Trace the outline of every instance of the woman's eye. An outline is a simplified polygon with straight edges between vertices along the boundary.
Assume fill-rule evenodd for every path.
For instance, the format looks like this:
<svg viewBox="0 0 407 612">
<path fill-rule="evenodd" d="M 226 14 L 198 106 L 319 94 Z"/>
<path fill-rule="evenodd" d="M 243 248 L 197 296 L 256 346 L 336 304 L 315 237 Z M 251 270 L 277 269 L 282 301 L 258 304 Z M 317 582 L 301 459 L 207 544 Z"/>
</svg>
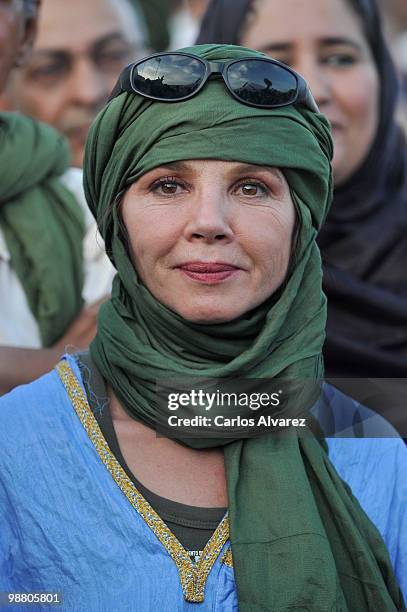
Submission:
<svg viewBox="0 0 407 612">
<path fill-rule="evenodd" d="M 351 66 L 355 64 L 357 60 L 355 56 L 351 54 L 347 53 L 337 53 L 328 56 L 322 59 L 322 63 L 326 65 L 340 67 L 344 67 Z"/>
<path fill-rule="evenodd" d="M 248 197 L 254 197 L 263 196 L 266 192 L 266 188 L 259 183 L 253 182 L 246 182 L 238 185 L 237 190 L 242 195 Z"/>
<path fill-rule="evenodd" d="M 184 190 L 184 185 L 174 180 L 160 180 L 155 182 L 152 187 L 152 191 L 160 194 L 161 195 L 176 195 L 180 193 Z"/>
<path fill-rule="evenodd" d="M 178 186 L 177 184 L 171 183 L 162 183 L 161 185 L 161 189 L 162 193 L 167 194 L 174 194 L 177 192 Z"/>
</svg>

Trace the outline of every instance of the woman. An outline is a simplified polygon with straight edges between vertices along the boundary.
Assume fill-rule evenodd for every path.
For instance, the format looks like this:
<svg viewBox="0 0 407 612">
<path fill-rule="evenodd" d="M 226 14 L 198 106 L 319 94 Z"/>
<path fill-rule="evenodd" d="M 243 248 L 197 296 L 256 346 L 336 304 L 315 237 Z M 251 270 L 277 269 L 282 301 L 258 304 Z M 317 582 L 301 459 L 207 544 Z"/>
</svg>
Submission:
<svg viewBox="0 0 407 612">
<path fill-rule="evenodd" d="M 407 151 L 404 137 L 394 118 L 397 95 L 395 70 L 383 38 L 378 11 L 374 0 L 314 0 L 305 3 L 295 0 L 211 0 L 199 37 L 199 42 L 235 43 L 259 49 L 288 64 L 305 77 L 321 110 L 331 122 L 335 147 L 333 164 L 335 184 L 333 203 L 327 220 L 318 238 L 324 265 L 324 290 L 328 298 L 327 339 L 324 348 L 326 374 L 332 377 L 380 377 L 405 378 L 407 374 L 407 284 L 405 271 L 407 263 Z"/>
<path fill-rule="evenodd" d="M 124 69 L 112 100 L 95 121 L 87 145 L 84 188 L 117 273 L 111 301 L 102 307 L 90 356 L 67 357 L 54 372 L 28 387 L 18 389 L 1 401 L 0 514 L 0 591 L 63 591 L 66 609 L 107 610 L 241 610 L 392 610 L 405 609 L 383 540 L 328 460 L 327 447 L 308 430 L 304 438 L 267 436 L 245 439 L 192 438 L 181 443 L 154 434 L 155 423 L 169 412 L 157 402 L 156 383 L 163 378 L 315 378 L 323 376 L 321 353 L 326 315 L 316 237 L 330 203 L 332 145 L 326 120 L 318 113 L 306 87 L 291 71 L 245 48 L 211 45 L 189 49 L 192 55 L 159 55 Z M 332 440 L 328 443 L 338 469 L 347 473 L 347 480 L 384 536 L 399 579 L 403 579 L 406 554 L 402 539 L 406 493 L 395 476 L 406 468 L 406 449 L 400 440 Z M 227 81 L 203 78 L 222 69 Z M 308 418 L 313 399 L 299 406 Z"/>
</svg>

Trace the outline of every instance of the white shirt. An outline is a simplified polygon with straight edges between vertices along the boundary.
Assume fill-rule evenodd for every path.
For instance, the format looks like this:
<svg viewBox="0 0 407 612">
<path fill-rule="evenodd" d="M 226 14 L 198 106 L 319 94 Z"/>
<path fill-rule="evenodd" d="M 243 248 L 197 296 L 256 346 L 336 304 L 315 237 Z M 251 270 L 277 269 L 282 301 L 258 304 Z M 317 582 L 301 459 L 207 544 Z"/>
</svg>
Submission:
<svg viewBox="0 0 407 612">
<path fill-rule="evenodd" d="M 3 234 L 0 228 L 0 346 L 9 346 L 31 348 L 38 348 L 42 346 L 37 323 L 29 307 L 25 292 L 12 266 L 9 252 Z M 96 223 L 86 203 L 82 185 L 82 170 L 75 168 L 70 168 L 61 178 L 62 183 L 72 192 L 83 209 L 85 216 L 86 233 L 83 243 L 85 280 L 82 294 L 86 304 L 90 304 L 110 293 L 112 281 L 115 271 L 104 251 L 102 239 L 97 231 Z"/>
</svg>

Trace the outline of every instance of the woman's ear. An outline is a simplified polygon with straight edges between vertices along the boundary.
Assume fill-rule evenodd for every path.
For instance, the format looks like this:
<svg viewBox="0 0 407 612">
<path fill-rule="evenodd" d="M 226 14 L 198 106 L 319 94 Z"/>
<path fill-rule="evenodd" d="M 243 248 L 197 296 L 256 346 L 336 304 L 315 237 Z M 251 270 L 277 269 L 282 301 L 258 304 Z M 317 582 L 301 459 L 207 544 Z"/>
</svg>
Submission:
<svg viewBox="0 0 407 612">
<path fill-rule="evenodd" d="M 15 65 L 17 67 L 21 67 L 25 62 L 29 54 L 33 47 L 37 33 L 39 9 L 40 8 L 41 0 L 33 0 L 31 9 L 29 13 L 25 15 L 23 21 L 21 39 L 19 51 L 16 58 Z"/>
</svg>

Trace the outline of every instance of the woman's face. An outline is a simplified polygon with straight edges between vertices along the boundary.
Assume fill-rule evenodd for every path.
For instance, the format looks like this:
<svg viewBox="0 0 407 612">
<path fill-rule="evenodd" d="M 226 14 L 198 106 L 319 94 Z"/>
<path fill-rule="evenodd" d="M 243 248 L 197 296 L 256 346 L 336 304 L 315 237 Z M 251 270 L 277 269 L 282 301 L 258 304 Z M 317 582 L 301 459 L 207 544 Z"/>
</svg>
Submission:
<svg viewBox="0 0 407 612">
<path fill-rule="evenodd" d="M 284 279 L 289 264 L 296 213 L 288 185 L 281 171 L 276 168 L 211 160 L 194 160 L 173 163 L 151 170 L 134 183 L 125 194 L 122 204 L 122 217 L 127 230 L 134 264 L 142 281 L 158 300 L 187 320 L 200 323 L 218 323 L 232 320 L 257 306 L 277 290 Z"/>
<path fill-rule="evenodd" d="M 379 118 L 379 77 L 369 46 L 363 34 L 360 20 L 346 0 L 255 0 L 255 13 L 250 19 L 240 42 L 244 45 L 262 51 L 287 64 L 305 77 L 321 110 L 331 122 L 335 147 L 333 165 L 335 184 L 339 185 L 349 178 L 365 158 L 375 137 Z"/>
</svg>

